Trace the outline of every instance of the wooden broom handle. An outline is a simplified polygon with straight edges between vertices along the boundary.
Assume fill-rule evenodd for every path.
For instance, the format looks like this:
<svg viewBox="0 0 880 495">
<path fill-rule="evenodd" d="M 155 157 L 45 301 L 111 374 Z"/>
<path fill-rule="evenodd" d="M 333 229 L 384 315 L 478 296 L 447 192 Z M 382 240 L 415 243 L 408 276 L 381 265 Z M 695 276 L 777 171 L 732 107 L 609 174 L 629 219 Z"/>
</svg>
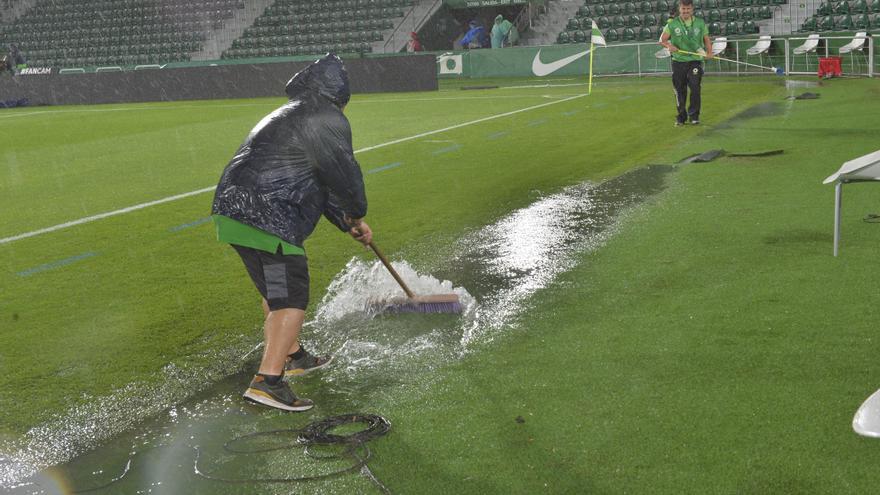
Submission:
<svg viewBox="0 0 880 495">
<path fill-rule="evenodd" d="M 400 286 L 411 300 L 416 298 L 416 297 L 406 284 L 379 249 L 373 242 L 368 243 L 368 245 L 373 251 Z"/>
</svg>

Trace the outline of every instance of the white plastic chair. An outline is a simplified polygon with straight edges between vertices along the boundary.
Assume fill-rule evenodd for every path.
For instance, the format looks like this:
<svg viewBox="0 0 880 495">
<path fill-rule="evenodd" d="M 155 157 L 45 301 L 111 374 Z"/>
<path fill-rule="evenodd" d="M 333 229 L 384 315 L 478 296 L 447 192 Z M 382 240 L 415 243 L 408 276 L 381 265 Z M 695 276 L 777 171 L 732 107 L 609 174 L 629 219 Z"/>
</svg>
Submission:
<svg viewBox="0 0 880 495">
<path fill-rule="evenodd" d="M 771 45 L 771 36 L 767 35 L 761 35 L 755 45 L 747 49 L 747 56 L 753 56 L 758 55 L 761 62 L 761 65 L 763 65 L 763 56 L 769 49 Z"/>
<path fill-rule="evenodd" d="M 712 50 L 713 54 L 718 55 L 722 55 L 726 50 L 728 43 L 727 37 L 717 37 L 713 42 L 712 46 Z"/>
<path fill-rule="evenodd" d="M 809 68 L 809 54 L 816 52 L 820 39 L 820 34 L 810 34 L 803 44 L 794 48 L 792 53 L 795 55 L 804 55 L 807 68 Z"/>
<path fill-rule="evenodd" d="M 849 54 L 851 58 L 851 66 L 854 72 L 855 71 L 854 64 L 854 53 L 858 52 L 867 57 L 864 53 L 864 49 L 867 39 L 867 32 L 857 32 L 851 41 L 839 49 L 839 55 Z"/>
<path fill-rule="evenodd" d="M 713 55 L 722 56 L 726 50 L 728 45 L 728 41 L 726 37 L 716 37 L 712 44 L 712 51 Z M 721 67 L 721 62 L 719 59 L 717 62 L 719 71 L 720 71 Z"/>
<path fill-rule="evenodd" d="M 659 72 L 659 61 L 671 57 L 671 54 L 667 48 L 663 47 L 654 54 L 655 58 L 655 71 Z M 662 40 L 662 35 L 661 38 Z"/>
</svg>

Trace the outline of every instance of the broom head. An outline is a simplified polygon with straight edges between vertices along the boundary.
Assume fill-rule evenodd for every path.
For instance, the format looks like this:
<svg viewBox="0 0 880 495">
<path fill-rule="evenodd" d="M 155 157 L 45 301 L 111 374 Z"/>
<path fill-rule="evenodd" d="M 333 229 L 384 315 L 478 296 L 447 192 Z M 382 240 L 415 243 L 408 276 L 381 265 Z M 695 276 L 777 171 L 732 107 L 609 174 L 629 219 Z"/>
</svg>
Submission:
<svg viewBox="0 0 880 495">
<path fill-rule="evenodd" d="M 389 313 L 393 314 L 402 313 L 453 313 L 455 314 L 463 312 L 463 307 L 457 294 L 438 294 L 436 295 L 429 295 L 417 296 L 414 298 L 397 298 L 385 301 L 373 302 L 371 305 L 376 313 Z"/>
</svg>

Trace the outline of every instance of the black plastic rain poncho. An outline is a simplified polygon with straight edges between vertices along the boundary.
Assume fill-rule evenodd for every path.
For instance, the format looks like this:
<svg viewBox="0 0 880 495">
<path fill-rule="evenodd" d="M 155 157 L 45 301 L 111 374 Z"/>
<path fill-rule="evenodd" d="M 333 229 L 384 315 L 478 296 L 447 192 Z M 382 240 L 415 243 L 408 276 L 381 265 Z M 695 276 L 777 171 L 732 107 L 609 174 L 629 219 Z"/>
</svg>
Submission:
<svg viewBox="0 0 880 495">
<path fill-rule="evenodd" d="M 353 153 L 350 124 L 341 110 L 351 97 L 347 75 L 341 60 L 334 55 L 328 55 L 293 76 L 287 84 L 288 102 L 265 117 L 255 126 L 224 171 L 215 193 L 212 213 L 225 216 L 272 234 L 292 244 L 301 246 L 314 229 L 322 214 L 343 231 L 350 230 L 343 217 L 360 218 L 366 216 L 367 206 L 362 173 Z"/>
</svg>

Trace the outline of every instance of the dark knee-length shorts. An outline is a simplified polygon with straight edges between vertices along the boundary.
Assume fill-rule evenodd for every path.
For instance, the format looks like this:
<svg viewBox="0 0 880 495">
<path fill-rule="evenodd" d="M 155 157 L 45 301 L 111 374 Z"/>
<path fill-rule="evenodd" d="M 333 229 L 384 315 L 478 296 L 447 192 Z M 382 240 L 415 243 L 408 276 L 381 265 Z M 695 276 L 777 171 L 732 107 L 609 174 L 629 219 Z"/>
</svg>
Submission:
<svg viewBox="0 0 880 495">
<path fill-rule="evenodd" d="M 274 254 L 268 252 L 232 244 L 232 246 L 240 256 L 251 279 L 259 292 L 268 303 L 269 307 L 272 311 L 291 308 L 305 310 L 309 301 L 309 275 L 306 255 L 285 255 L 278 252 Z"/>
</svg>

